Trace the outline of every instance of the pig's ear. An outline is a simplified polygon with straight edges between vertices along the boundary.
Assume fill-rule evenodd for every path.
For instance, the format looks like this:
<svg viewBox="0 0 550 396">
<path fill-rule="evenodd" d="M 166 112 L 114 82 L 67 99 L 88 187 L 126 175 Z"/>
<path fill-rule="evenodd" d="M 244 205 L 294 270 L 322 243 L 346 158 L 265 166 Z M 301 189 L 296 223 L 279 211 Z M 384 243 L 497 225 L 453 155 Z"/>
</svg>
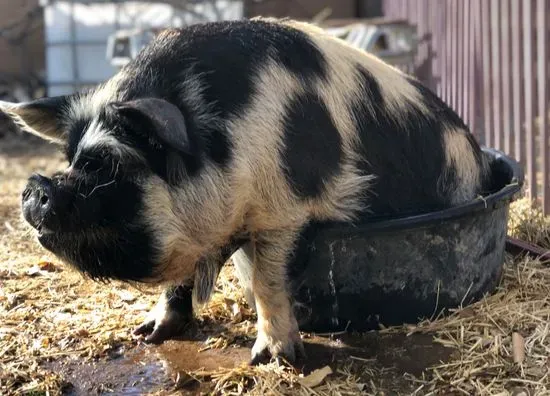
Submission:
<svg viewBox="0 0 550 396">
<path fill-rule="evenodd" d="M 113 103 L 108 106 L 116 116 L 121 117 L 134 128 L 133 132 L 142 136 L 154 147 L 164 147 L 167 151 L 165 169 L 162 171 L 169 183 L 176 185 L 184 180 L 188 172 L 188 165 L 196 160 L 197 152 L 187 130 L 185 118 L 179 108 L 165 100 L 156 98 L 141 98 L 129 101 Z"/>
<path fill-rule="evenodd" d="M 56 97 L 49 97 L 21 103 L 13 103 L 0 101 L 0 111 L 5 113 L 24 131 L 38 136 L 44 139 L 60 144 L 65 143 L 65 135 L 62 123 L 62 118 L 70 99 L 70 96 L 58 96 Z"/>
<path fill-rule="evenodd" d="M 110 105 L 118 114 L 135 123 L 139 123 L 143 126 L 143 122 L 148 124 L 147 132 L 149 140 L 182 154 L 192 156 L 195 154 L 187 131 L 185 119 L 181 111 L 174 105 L 163 99 L 151 98 L 144 98 L 124 102 L 112 103 Z"/>
</svg>

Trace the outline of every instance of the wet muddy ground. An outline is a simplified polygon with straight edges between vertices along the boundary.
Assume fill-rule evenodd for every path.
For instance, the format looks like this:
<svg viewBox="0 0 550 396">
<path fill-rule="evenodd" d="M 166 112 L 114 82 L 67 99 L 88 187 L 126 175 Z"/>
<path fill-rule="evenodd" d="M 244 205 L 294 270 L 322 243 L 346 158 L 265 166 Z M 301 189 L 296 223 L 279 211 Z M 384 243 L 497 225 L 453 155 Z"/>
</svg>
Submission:
<svg viewBox="0 0 550 396">
<path fill-rule="evenodd" d="M 200 340 L 170 340 L 161 345 L 150 345 L 140 344 L 132 350 L 115 352 L 112 357 L 94 363 L 78 361 L 57 361 L 51 367 L 62 372 L 70 384 L 65 391 L 67 395 L 111 394 L 126 395 L 136 395 L 177 389 L 180 394 L 195 395 L 208 393 L 212 385 L 207 382 L 198 383 L 186 373 L 198 370 L 214 371 L 223 368 L 233 368 L 248 362 L 252 341 L 244 342 L 221 349 L 199 350 L 205 346 L 206 334 Z M 452 350 L 434 343 L 432 335 L 414 334 L 408 337 L 404 334 L 380 334 L 376 332 L 361 334 L 348 334 L 328 336 L 309 335 L 304 338 L 307 358 L 297 362 L 295 367 L 305 375 L 314 370 L 329 365 L 335 373 L 341 367 L 352 367 L 353 373 L 363 378 L 366 383 L 372 380 L 373 368 L 380 376 L 376 380 L 379 386 L 397 394 L 410 394 L 417 386 L 403 376 L 407 373 L 420 378 L 425 369 L 445 361 L 450 357 Z M 175 384 L 179 373 L 179 386 Z"/>
</svg>

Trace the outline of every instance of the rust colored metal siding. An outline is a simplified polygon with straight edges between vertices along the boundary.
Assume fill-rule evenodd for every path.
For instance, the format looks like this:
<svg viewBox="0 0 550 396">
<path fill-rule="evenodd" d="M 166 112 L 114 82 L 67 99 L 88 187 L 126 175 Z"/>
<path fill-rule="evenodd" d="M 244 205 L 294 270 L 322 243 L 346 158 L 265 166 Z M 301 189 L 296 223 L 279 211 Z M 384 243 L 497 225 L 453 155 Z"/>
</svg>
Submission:
<svg viewBox="0 0 550 396">
<path fill-rule="evenodd" d="M 481 144 L 499 149 L 520 161 L 526 173 L 526 191 L 529 197 L 541 201 L 545 214 L 550 214 L 550 108 L 549 103 L 550 63 L 550 0 L 383 0 L 382 6 L 385 18 L 404 18 L 417 26 L 419 37 L 419 46 L 414 73 L 461 115 Z"/>
</svg>

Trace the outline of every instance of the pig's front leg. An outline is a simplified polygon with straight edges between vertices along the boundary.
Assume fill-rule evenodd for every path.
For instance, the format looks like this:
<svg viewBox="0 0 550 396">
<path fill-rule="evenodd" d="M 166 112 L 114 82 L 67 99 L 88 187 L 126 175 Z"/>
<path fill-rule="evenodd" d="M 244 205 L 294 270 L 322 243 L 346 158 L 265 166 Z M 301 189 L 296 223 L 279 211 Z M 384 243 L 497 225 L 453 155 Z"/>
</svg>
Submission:
<svg viewBox="0 0 550 396">
<path fill-rule="evenodd" d="M 241 242 L 235 241 L 205 257 L 197 263 L 194 276 L 189 285 L 181 285 L 168 288 L 161 294 L 158 302 L 142 325 L 134 330 L 134 335 L 145 335 L 145 342 L 158 344 L 181 334 L 192 320 L 195 308 L 208 302 L 215 287 L 220 270 L 226 261 L 237 248 Z"/>
<path fill-rule="evenodd" d="M 251 364 L 261 363 L 270 357 L 274 358 L 283 357 L 290 363 L 294 362 L 297 354 L 305 356 L 303 345 L 298 329 L 297 321 L 291 308 L 291 298 L 286 274 L 288 261 L 292 253 L 298 233 L 291 230 L 261 232 L 254 241 L 254 252 L 252 286 L 258 318 L 257 326 L 258 332 L 257 338 L 251 353 Z"/>
<path fill-rule="evenodd" d="M 193 320 L 192 293 L 192 286 L 182 286 L 171 286 L 162 292 L 156 305 L 150 312 L 143 324 L 135 329 L 133 335 L 143 335 L 146 343 L 159 344 L 174 337 L 181 335 L 186 327 Z"/>
</svg>

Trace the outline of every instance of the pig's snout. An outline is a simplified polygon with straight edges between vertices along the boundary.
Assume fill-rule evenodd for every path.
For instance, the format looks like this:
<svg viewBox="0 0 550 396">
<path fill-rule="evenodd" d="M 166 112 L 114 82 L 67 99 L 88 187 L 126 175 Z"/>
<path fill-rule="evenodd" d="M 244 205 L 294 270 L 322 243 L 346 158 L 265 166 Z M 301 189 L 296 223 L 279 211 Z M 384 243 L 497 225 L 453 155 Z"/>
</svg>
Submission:
<svg viewBox="0 0 550 396">
<path fill-rule="evenodd" d="M 37 174 L 35 174 L 29 178 L 28 183 L 22 194 L 22 209 L 25 220 L 34 228 L 41 232 L 52 230 L 55 225 L 54 212 L 55 198 L 54 187 L 51 179 Z"/>
</svg>

